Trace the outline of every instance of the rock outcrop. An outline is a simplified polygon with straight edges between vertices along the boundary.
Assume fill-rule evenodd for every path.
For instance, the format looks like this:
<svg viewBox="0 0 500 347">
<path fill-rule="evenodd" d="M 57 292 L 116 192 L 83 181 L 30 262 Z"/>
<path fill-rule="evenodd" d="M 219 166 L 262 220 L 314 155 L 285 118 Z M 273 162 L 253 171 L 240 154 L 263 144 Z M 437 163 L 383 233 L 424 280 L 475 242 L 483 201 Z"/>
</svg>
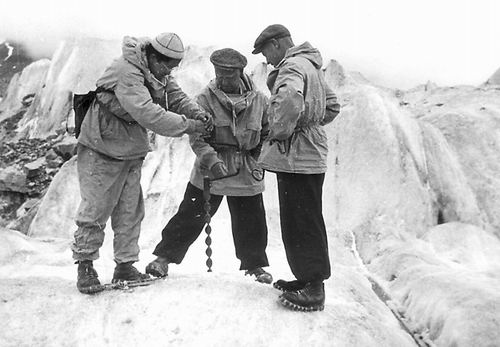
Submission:
<svg viewBox="0 0 500 347">
<path fill-rule="evenodd" d="M 23 70 L 23 69 L 34 61 L 33 57 L 27 51 L 23 45 L 17 42 L 9 41 L 0 42 L 0 102 L 6 95 L 8 86 L 16 74 L 20 74 Z"/>
</svg>

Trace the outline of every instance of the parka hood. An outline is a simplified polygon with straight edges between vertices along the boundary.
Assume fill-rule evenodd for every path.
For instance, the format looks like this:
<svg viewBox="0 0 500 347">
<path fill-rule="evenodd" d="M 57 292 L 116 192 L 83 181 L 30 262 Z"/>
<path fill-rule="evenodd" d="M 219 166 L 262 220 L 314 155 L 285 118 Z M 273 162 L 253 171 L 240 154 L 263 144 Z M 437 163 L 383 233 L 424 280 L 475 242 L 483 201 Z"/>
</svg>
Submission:
<svg viewBox="0 0 500 347">
<path fill-rule="evenodd" d="M 285 59 L 290 57 L 299 56 L 308 59 L 317 69 L 321 68 L 323 64 L 322 57 L 319 51 L 315 48 L 308 42 L 304 42 L 303 44 L 296 46 L 292 47 L 286 52 Z"/>
<path fill-rule="evenodd" d="M 127 36 L 125 36 L 123 40 L 122 47 L 122 55 L 125 60 L 140 70 L 151 85 L 159 87 L 165 87 L 168 80 L 173 77 L 169 76 L 165 76 L 163 80 L 159 81 L 150 70 L 149 67 L 146 55 L 146 46 L 150 43 L 150 39 L 147 37 L 138 38 Z"/>
<path fill-rule="evenodd" d="M 146 45 L 150 42 L 150 39 L 146 37 L 140 38 L 125 36 L 123 40 L 122 47 L 122 54 L 124 59 L 130 63 L 144 71 L 144 70 L 148 70 L 148 65 L 146 57 L 145 49 Z"/>
</svg>

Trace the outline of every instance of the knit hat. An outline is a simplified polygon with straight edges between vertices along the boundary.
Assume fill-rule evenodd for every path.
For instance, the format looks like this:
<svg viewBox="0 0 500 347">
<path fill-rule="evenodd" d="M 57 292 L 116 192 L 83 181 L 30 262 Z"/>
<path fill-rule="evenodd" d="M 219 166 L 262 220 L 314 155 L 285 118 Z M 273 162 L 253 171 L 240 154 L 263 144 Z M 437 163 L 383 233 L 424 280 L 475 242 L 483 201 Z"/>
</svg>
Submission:
<svg viewBox="0 0 500 347">
<path fill-rule="evenodd" d="M 171 33 L 165 32 L 167 33 L 162 33 L 157 36 L 151 40 L 151 44 L 156 51 L 165 56 L 176 59 L 182 59 L 184 55 L 184 46 L 179 36 L 175 33 Z"/>
<path fill-rule="evenodd" d="M 251 54 L 257 54 L 261 52 L 263 47 L 269 40 L 273 39 L 277 39 L 291 36 L 289 30 L 284 26 L 280 24 L 273 24 L 265 28 L 262 32 L 257 38 L 254 44 L 254 49 Z"/>
<path fill-rule="evenodd" d="M 247 61 L 246 57 L 237 51 L 233 49 L 229 48 L 225 48 L 223 49 L 217 50 L 212 53 L 210 57 L 210 61 L 217 67 L 237 69 L 243 69 L 247 65 Z"/>
</svg>

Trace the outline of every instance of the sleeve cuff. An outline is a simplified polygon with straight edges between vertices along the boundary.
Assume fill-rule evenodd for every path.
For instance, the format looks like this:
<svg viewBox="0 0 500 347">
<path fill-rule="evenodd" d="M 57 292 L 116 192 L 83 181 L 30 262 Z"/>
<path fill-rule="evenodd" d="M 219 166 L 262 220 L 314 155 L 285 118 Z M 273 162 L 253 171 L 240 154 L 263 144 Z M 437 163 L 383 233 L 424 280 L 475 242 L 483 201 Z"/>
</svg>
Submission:
<svg viewBox="0 0 500 347">
<path fill-rule="evenodd" d="M 186 134 L 191 134 L 195 133 L 196 128 L 195 125 L 195 120 L 191 119 L 186 119 L 187 125 L 187 127 L 185 131 Z"/>
</svg>

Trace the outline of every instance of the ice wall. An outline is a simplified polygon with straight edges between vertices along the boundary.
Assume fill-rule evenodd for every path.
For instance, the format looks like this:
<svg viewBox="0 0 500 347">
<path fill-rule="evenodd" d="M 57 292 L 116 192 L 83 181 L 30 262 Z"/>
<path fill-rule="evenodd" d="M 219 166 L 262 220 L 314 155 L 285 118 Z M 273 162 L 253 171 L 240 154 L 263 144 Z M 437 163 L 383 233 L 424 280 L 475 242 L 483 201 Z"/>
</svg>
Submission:
<svg viewBox="0 0 500 347">
<path fill-rule="evenodd" d="M 499 140 L 500 92 L 494 88 L 455 87 L 443 88 L 430 84 L 404 92 L 374 86 L 358 74 L 346 71 L 336 62 L 332 61 L 325 67 L 326 80 L 337 93 L 342 110 L 333 124 L 327 126 L 330 152 L 323 195 L 325 217 L 331 239 L 338 240 L 340 235 L 352 235 L 356 251 L 371 277 L 380 283 L 392 297 L 392 303 L 406 316 L 411 327 L 427 335 L 439 346 L 496 345 L 500 340 L 499 294 L 500 271 L 499 218 L 495 211 L 499 210 Z M 151 245 L 157 240 L 159 230 L 176 210 L 188 179 L 194 157 L 185 138 L 169 139 L 156 136 L 154 150 L 145 160 L 142 181 L 147 211 L 143 226 L 142 242 Z M 53 86 L 46 86 L 29 111 L 30 118 L 23 123 L 31 135 L 47 133 L 60 126 L 61 116 L 68 107 L 68 94 L 54 92 L 62 86 L 84 86 L 73 81 L 87 75 L 82 70 L 76 74 L 70 67 L 70 62 L 80 62 L 79 47 L 63 46 L 54 58 L 47 77 Z M 79 200 L 75 161 L 70 161 L 65 165 L 51 185 L 30 228 L 30 235 L 34 237 L 57 237 L 70 240 L 75 227 L 73 220 Z M 214 75 L 207 57 L 212 50 L 192 48 L 176 74 L 179 83 L 190 96 L 198 92 Z M 274 179 L 271 174 L 266 177 L 267 190 L 265 194 L 268 218 L 274 222 L 279 218 Z M 268 67 L 260 64 L 252 73 L 258 87 L 266 91 L 265 81 Z M 97 78 L 97 69 L 89 74 Z"/>
</svg>

